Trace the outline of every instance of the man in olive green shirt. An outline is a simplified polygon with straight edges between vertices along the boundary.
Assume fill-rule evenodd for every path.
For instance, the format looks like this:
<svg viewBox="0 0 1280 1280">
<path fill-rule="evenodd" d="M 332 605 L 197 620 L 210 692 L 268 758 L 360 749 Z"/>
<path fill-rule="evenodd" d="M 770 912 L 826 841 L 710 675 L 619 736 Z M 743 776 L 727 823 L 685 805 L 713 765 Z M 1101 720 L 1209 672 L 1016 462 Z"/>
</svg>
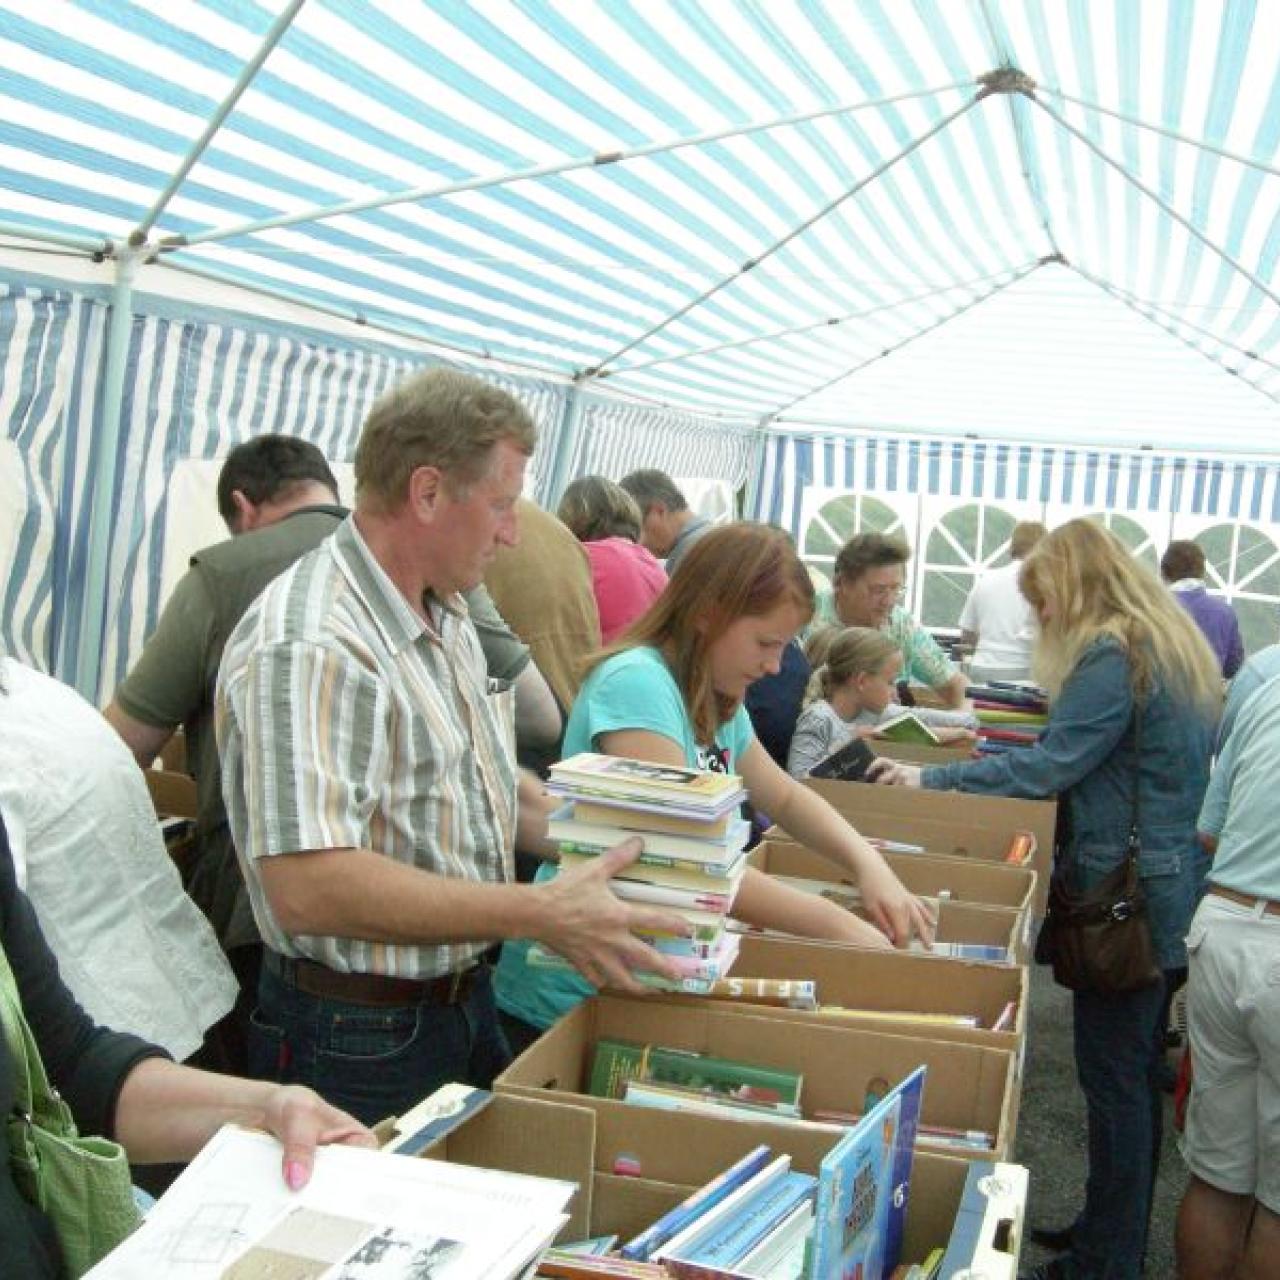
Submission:
<svg viewBox="0 0 1280 1280">
<path fill-rule="evenodd" d="M 338 503 L 338 485 L 322 453 L 307 441 L 278 435 L 263 435 L 236 447 L 227 457 L 218 480 L 218 505 L 233 538 L 198 551 L 166 604 L 154 633 L 104 713 L 143 767 L 148 767 L 181 724 L 185 732 L 188 766 L 198 785 L 195 851 L 185 877 L 188 893 L 210 920 L 241 984 L 241 999 L 214 1041 L 210 1065 L 241 1073 L 244 1067 L 244 1031 L 256 989 L 261 946 L 227 824 L 213 723 L 213 695 L 224 644 L 246 609 L 270 581 L 336 530 L 347 513 Z"/>
</svg>

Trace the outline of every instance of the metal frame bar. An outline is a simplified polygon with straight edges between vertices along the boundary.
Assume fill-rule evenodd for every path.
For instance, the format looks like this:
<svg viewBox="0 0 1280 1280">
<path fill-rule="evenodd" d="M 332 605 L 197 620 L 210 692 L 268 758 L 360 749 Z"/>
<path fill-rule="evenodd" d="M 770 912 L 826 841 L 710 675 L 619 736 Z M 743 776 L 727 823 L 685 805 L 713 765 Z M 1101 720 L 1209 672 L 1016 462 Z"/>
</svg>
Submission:
<svg viewBox="0 0 1280 1280">
<path fill-rule="evenodd" d="M 724 277 L 632 340 L 583 372 L 583 377 L 598 378 L 605 372 L 607 366 L 669 326 L 702 304 L 776 253 L 863 189 L 975 106 L 987 94 L 984 89 L 955 111 L 947 115 L 897 153 L 792 229 L 757 256 L 750 259 L 731 274 Z"/>
<path fill-rule="evenodd" d="M 1267 164 L 1257 159 L 1234 152 L 1201 139 L 1193 138 L 1163 126 L 1158 125 L 1070 94 L 1054 86 L 1040 85 L 1041 90 L 1059 99 L 1112 118 L 1140 129 L 1151 132 L 1183 144 L 1189 145 L 1272 176 L 1280 177 L 1280 167 Z"/>
<path fill-rule="evenodd" d="M 94 443 L 99 452 L 97 472 L 86 496 L 88 537 L 82 607 L 75 651 L 74 685 L 92 703 L 98 704 L 102 678 L 102 660 L 107 619 L 110 567 L 108 554 L 115 511 L 115 489 L 119 466 L 124 380 L 133 315 L 132 306 L 133 284 L 141 254 L 127 246 L 116 259 L 116 276 L 110 300 L 111 309 L 106 338 L 100 423 Z"/>
<path fill-rule="evenodd" d="M 145 243 L 147 236 L 167 205 L 251 83 L 265 61 L 289 28 L 305 0 L 290 0 L 289 4 L 275 19 L 254 56 L 241 70 L 230 90 L 195 141 L 162 191 L 130 235 L 130 243 L 136 246 Z"/>
<path fill-rule="evenodd" d="M 1028 95 L 1031 101 L 1129 183 L 1154 202 L 1159 208 L 1205 247 L 1227 264 L 1273 302 L 1280 306 L 1280 295 L 1201 231 L 1188 219 L 1095 143 L 1082 131 L 1066 120 L 1061 114 L 1033 95 Z"/>
<path fill-rule="evenodd" d="M 994 280 L 1019 268 L 1009 267 L 999 271 L 964 281 L 959 281 L 861 310 L 819 320 L 812 323 L 773 331 L 745 338 L 694 349 L 671 355 L 619 366 L 601 375 L 605 378 L 730 350 L 737 349 L 763 342 L 804 334 L 826 327 L 836 326 L 945 294 L 957 289 L 974 287 Z"/>
<path fill-rule="evenodd" d="M 9 235 L 39 243 L 85 252 L 89 254 L 107 256 L 115 250 L 114 242 L 104 237 L 94 237 L 52 230 L 0 219 L 0 235 Z"/>
<path fill-rule="evenodd" d="M 254 234 L 261 231 L 320 221 L 348 214 L 365 212 L 403 203 L 417 203 L 456 194 L 608 165 L 834 116 L 971 87 L 971 82 L 958 82 L 871 101 L 839 105 L 781 117 L 766 122 L 737 126 L 624 150 L 598 152 L 557 162 L 463 180 L 352 200 L 198 233 L 165 237 L 158 244 L 167 250 Z"/>
<path fill-rule="evenodd" d="M 1004 290 L 1046 264 L 1047 259 L 1040 259 L 1015 272 L 1010 278 L 963 304 L 951 312 L 900 341 L 884 349 L 778 406 L 762 419 L 762 426 L 766 428 L 797 404 L 816 395 L 878 361 L 897 352 L 951 321 Z"/>
<path fill-rule="evenodd" d="M 568 381 L 567 372 L 504 357 L 495 357 L 482 350 L 469 349 L 435 338 L 411 325 L 370 317 L 358 309 L 338 306 L 283 288 L 240 279 L 231 274 L 195 264 L 186 259 L 163 257 L 155 259 L 156 264 L 167 269 L 198 277 L 349 322 L 356 326 L 390 334 L 473 361 L 507 367 L 553 380 Z"/>
</svg>

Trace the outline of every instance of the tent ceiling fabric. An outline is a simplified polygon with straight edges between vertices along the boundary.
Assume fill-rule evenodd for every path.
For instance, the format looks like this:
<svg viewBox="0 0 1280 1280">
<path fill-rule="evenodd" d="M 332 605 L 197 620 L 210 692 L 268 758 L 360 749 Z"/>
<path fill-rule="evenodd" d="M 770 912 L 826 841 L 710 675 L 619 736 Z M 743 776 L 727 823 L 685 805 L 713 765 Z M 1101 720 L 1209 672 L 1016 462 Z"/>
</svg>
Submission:
<svg viewBox="0 0 1280 1280">
<path fill-rule="evenodd" d="M 1207 447 L 1227 416 L 1242 445 L 1270 449 L 1280 401 L 1280 296 L 1273 285 L 1280 236 L 1280 5 L 1169 0 L 956 0 L 940 1 L 446 0 L 271 0 L 0 1 L 0 214 L 9 232 L 24 227 L 126 243 L 223 106 L 228 113 L 148 228 L 147 246 L 169 243 L 138 287 L 182 265 L 353 311 L 447 347 L 569 377 L 592 371 L 600 388 L 678 408 L 766 422 L 1025 434 L 1044 425 L 1033 409 L 1050 367 L 1062 388 L 1107 390 L 1105 422 L 1088 397 L 1052 427 L 1066 437 Z M 985 92 L 980 76 L 1016 67 L 1029 93 Z M 354 205 L 344 213 L 254 230 L 256 223 Z M 245 66 L 266 54 L 242 95 L 232 93 Z M 359 208 L 406 191 L 419 199 Z"/>
</svg>

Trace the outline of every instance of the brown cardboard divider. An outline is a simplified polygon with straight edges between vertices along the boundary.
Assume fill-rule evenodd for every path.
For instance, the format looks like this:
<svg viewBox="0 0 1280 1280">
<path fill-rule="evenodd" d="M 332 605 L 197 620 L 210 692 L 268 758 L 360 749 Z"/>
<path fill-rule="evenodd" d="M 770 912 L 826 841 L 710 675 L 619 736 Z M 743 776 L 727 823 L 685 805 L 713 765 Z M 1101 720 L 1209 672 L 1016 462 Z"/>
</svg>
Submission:
<svg viewBox="0 0 1280 1280">
<path fill-rule="evenodd" d="M 911 892 L 935 898 L 945 891 L 952 896 L 939 904 L 938 941 L 966 942 L 1005 946 L 1014 962 L 1024 962 L 1029 955 L 1032 922 L 1031 907 L 1036 887 L 1037 874 L 1029 869 L 952 857 L 886 853 L 886 861 Z M 775 839 L 772 833 L 749 854 L 750 866 L 771 874 L 826 881 L 836 884 L 853 884 L 852 877 L 823 857 L 787 839 Z M 1008 899 L 1007 903 L 988 902 L 977 894 Z"/>
<path fill-rule="evenodd" d="M 948 896 L 953 902 L 1026 910 L 1033 907 L 1038 878 L 1033 868 L 947 855 L 885 851 L 882 856 L 910 892 L 927 897 Z M 852 876 L 818 854 L 796 842 L 779 828 L 775 828 L 749 853 L 750 865 L 771 873 L 853 883 Z"/>
<path fill-rule="evenodd" d="M 1030 865 L 1038 874 L 1034 912 L 1043 915 L 1053 851 L 1057 800 L 1032 800 L 949 791 L 935 791 L 852 782 L 842 782 L 808 778 L 801 784 L 824 798 L 863 834 L 917 844 L 931 853 L 959 856 L 990 862 L 1003 862 L 1012 834 L 1023 829 L 1035 834 L 1037 848 Z"/>
<path fill-rule="evenodd" d="M 968 1159 L 1009 1159 L 1016 1116 L 1017 1068 L 1013 1050 L 897 1034 L 786 1016 L 780 1010 L 715 1001 L 690 1002 L 607 993 L 581 1003 L 517 1058 L 495 1081 L 495 1090 L 537 1097 L 551 1096 L 594 1109 L 598 1116 L 613 1109 L 636 1110 L 621 1102 L 585 1094 L 596 1041 L 605 1038 L 660 1045 L 801 1072 L 804 1077 L 802 1104 L 806 1119 L 818 1111 L 861 1112 L 868 1083 L 878 1077 L 896 1083 L 923 1063 L 928 1067 L 922 1116 L 925 1123 L 993 1134 L 994 1151 L 946 1149 Z"/>
</svg>

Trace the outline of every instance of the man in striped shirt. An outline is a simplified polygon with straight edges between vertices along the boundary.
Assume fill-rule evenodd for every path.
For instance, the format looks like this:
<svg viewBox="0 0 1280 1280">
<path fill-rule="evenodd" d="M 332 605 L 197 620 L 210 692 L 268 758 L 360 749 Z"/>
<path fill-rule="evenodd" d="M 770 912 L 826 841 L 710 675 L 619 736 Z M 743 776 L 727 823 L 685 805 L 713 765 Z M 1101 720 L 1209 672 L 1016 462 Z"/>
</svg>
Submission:
<svg viewBox="0 0 1280 1280">
<path fill-rule="evenodd" d="M 680 929 L 678 917 L 624 904 L 610 893 L 606 880 L 639 854 L 632 841 L 591 865 L 535 887 L 514 882 L 513 847 L 540 849 L 546 813 L 538 784 L 515 770 L 508 690 L 488 681 L 478 639 L 459 593 L 479 583 L 499 546 L 516 543 L 515 506 L 537 430 L 516 400 L 476 378 L 441 368 L 410 378 L 379 400 L 369 415 L 356 453 L 356 511 L 327 541 L 266 588 L 227 644 L 217 688 L 217 727 L 228 815 L 266 952 L 250 1044 L 251 1075 L 306 1083 L 369 1123 L 402 1111 L 448 1080 L 486 1086 L 508 1060 L 482 955 L 497 940 L 532 937 L 561 952 L 592 980 L 636 989 L 631 969 L 670 970 L 667 962 L 633 936 L 633 930 Z"/>
</svg>

